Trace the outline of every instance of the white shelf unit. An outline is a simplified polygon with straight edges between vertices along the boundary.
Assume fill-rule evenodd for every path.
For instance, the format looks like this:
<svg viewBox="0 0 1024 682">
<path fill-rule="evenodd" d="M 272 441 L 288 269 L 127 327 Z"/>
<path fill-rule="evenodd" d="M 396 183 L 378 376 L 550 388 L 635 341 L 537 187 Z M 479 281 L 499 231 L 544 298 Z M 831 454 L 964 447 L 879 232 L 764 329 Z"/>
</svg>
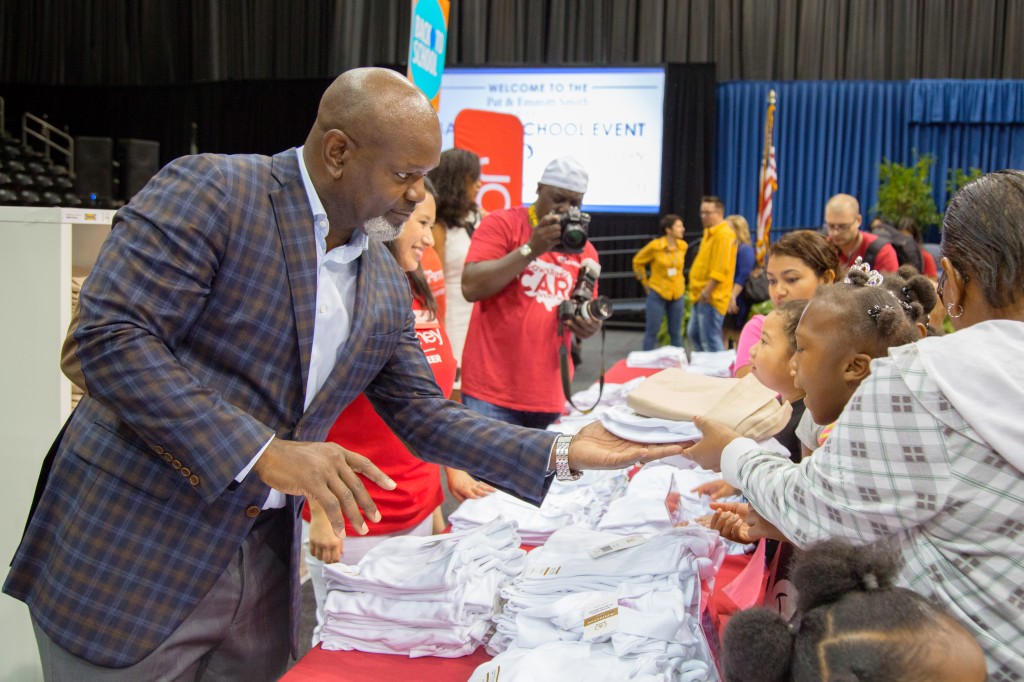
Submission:
<svg viewBox="0 0 1024 682">
<path fill-rule="evenodd" d="M 9 563 L 20 540 L 41 465 L 48 448 L 71 411 L 71 385 L 59 369 L 60 351 L 71 317 L 71 272 L 84 273 L 92 266 L 111 226 L 114 210 L 0 207 L 0 306 L 5 324 L 0 337 L 0 450 L 0 467 L 5 473 L 4 495 L 0 496 L 3 523 L 0 527 L 0 565 L 5 580 Z M 7 596 L 0 596 L 0 680 L 42 680 L 42 675 L 28 610 L 23 604 Z"/>
</svg>

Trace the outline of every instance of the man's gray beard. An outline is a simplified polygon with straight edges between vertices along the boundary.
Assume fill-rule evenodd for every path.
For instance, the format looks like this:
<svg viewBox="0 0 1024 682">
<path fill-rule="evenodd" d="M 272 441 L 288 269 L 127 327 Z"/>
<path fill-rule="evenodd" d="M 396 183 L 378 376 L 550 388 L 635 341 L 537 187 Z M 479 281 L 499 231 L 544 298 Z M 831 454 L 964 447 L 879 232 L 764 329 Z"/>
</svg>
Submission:
<svg viewBox="0 0 1024 682">
<path fill-rule="evenodd" d="M 387 242 L 392 241 L 398 237 L 401 233 L 404 225 L 395 226 L 383 217 L 379 216 L 368 220 L 363 224 L 363 228 L 368 237 L 373 240 L 380 242 Z"/>
</svg>

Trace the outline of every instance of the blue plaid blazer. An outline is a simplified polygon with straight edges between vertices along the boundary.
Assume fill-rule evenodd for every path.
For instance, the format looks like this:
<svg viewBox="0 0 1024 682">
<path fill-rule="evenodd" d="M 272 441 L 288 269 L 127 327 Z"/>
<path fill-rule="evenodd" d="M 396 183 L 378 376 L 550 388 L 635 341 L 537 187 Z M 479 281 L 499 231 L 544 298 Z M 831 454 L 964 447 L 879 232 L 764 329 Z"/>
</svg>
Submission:
<svg viewBox="0 0 1024 682">
<path fill-rule="evenodd" d="M 293 440 L 322 441 L 341 410 L 363 390 L 396 432 L 425 460 L 449 463 L 535 503 L 544 497 L 547 459 L 553 435 L 486 420 L 443 398 L 415 337 L 408 281 L 384 246 L 373 244 L 360 258 L 352 332 L 329 379 L 307 410 L 303 410 L 313 331 L 316 288 L 316 258 L 312 218 L 293 149 L 273 157 L 198 155 L 169 163 L 115 218 L 114 226 L 81 293 L 81 321 L 75 336 L 89 393 L 69 422 L 44 492 L 12 564 L 3 591 L 27 603 L 36 622 L 59 646 L 97 665 L 122 668 L 143 659 L 173 632 L 214 584 L 254 523 L 245 509 L 263 504 L 270 490 L 253 474 L 237 485 L 233 480 L 272 435 Z M 297 514 L 301 500 L 290 497 L 293 569 L 298 561 Z M 292 650 L 297 645 L 298 571 L 292 570 Z"/>
</svg>

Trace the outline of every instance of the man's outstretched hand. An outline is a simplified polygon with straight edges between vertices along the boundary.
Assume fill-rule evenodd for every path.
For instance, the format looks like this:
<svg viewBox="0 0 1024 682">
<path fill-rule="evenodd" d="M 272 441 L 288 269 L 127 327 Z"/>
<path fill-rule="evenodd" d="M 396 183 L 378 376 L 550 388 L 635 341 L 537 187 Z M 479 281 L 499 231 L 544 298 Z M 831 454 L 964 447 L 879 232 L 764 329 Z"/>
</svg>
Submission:
<svg viewBox="0 0 1024 682">
<path fill-rule="evenodd" d="M 375 523 L 381 518 L 376 506 L 357 474 L 363 475 L 385 490 L 395 489 L 396 484 L 369 460 L 334 443 L 297 442 L 274 438 L 252 468 L 262 481 L 272 488 L 286 494 L 303 495 L 316 500 L 327 514 L 336 536 L 344 537 L 344 523 L 346 516 L 361 535 L 368 531 L 360 509 Z"/>
<path fill-rule="evenodd" d="M 574 437 L 569 449 L 569 465 L 572 470 L 601 469 L 617 469 L 626 468 L 636 464 L 642 464 L 669 456 L 681 454 L 689 442 L 673 444 L 642 444 L 624 440 L 608 432 L 598 420 L 585 426 Z"/>
</svg>

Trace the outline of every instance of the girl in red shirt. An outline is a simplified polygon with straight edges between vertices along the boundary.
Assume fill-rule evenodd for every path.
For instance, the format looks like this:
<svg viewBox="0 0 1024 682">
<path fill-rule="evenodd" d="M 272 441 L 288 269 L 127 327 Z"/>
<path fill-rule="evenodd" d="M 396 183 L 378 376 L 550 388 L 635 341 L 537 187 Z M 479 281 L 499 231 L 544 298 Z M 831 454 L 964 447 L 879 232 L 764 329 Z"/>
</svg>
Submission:
<svg viewBox="0 0 1024 682">
<path fill-rule="evenodd" d="M 324 563 L 356 564 L 375 544 L 395 535 L 430 535 L 439 530 L 440 506 L 444 499 L 439 466 L 421 460 L 412 454 L 375 411 L 365 395 L 359 395 L 339 416 L 328 435 L 328 440 L 368 457 L 398 484 L 391 491 L 368 486 L 382 518 L 378 523 L 367 522 L 369 533 L 361 537 L 346 520 L 345 538 L 336 537 L 323 509 L 307 501 L 302 514 L 309 523 L 309 539 L 306 548 L 306 562 L 313 582 L 317 605 L 317 626 L 314 631 L 313 645 L 318 644 L 326 592 L 322 569 Z M 413 310 L 416 316 L 416 334 L 440 388 L 445 395 L 451 395 L 456 367 L 449 341 L 439 320 L 438 306 L 421 265 L 423 254 L 434 244 L 431 228 L 435 221 L 436 201 L 433 185 L 425 178 L 427 194 L 406 223 L 400 236 L 388 244 L 389 250 L 408 276 L 413 294 Z M 456 498 L 479 497 L 494 491 L 491 487 L 474 479 L 464 472 L 448 468 L 449 487 Z"/>
</svg>

